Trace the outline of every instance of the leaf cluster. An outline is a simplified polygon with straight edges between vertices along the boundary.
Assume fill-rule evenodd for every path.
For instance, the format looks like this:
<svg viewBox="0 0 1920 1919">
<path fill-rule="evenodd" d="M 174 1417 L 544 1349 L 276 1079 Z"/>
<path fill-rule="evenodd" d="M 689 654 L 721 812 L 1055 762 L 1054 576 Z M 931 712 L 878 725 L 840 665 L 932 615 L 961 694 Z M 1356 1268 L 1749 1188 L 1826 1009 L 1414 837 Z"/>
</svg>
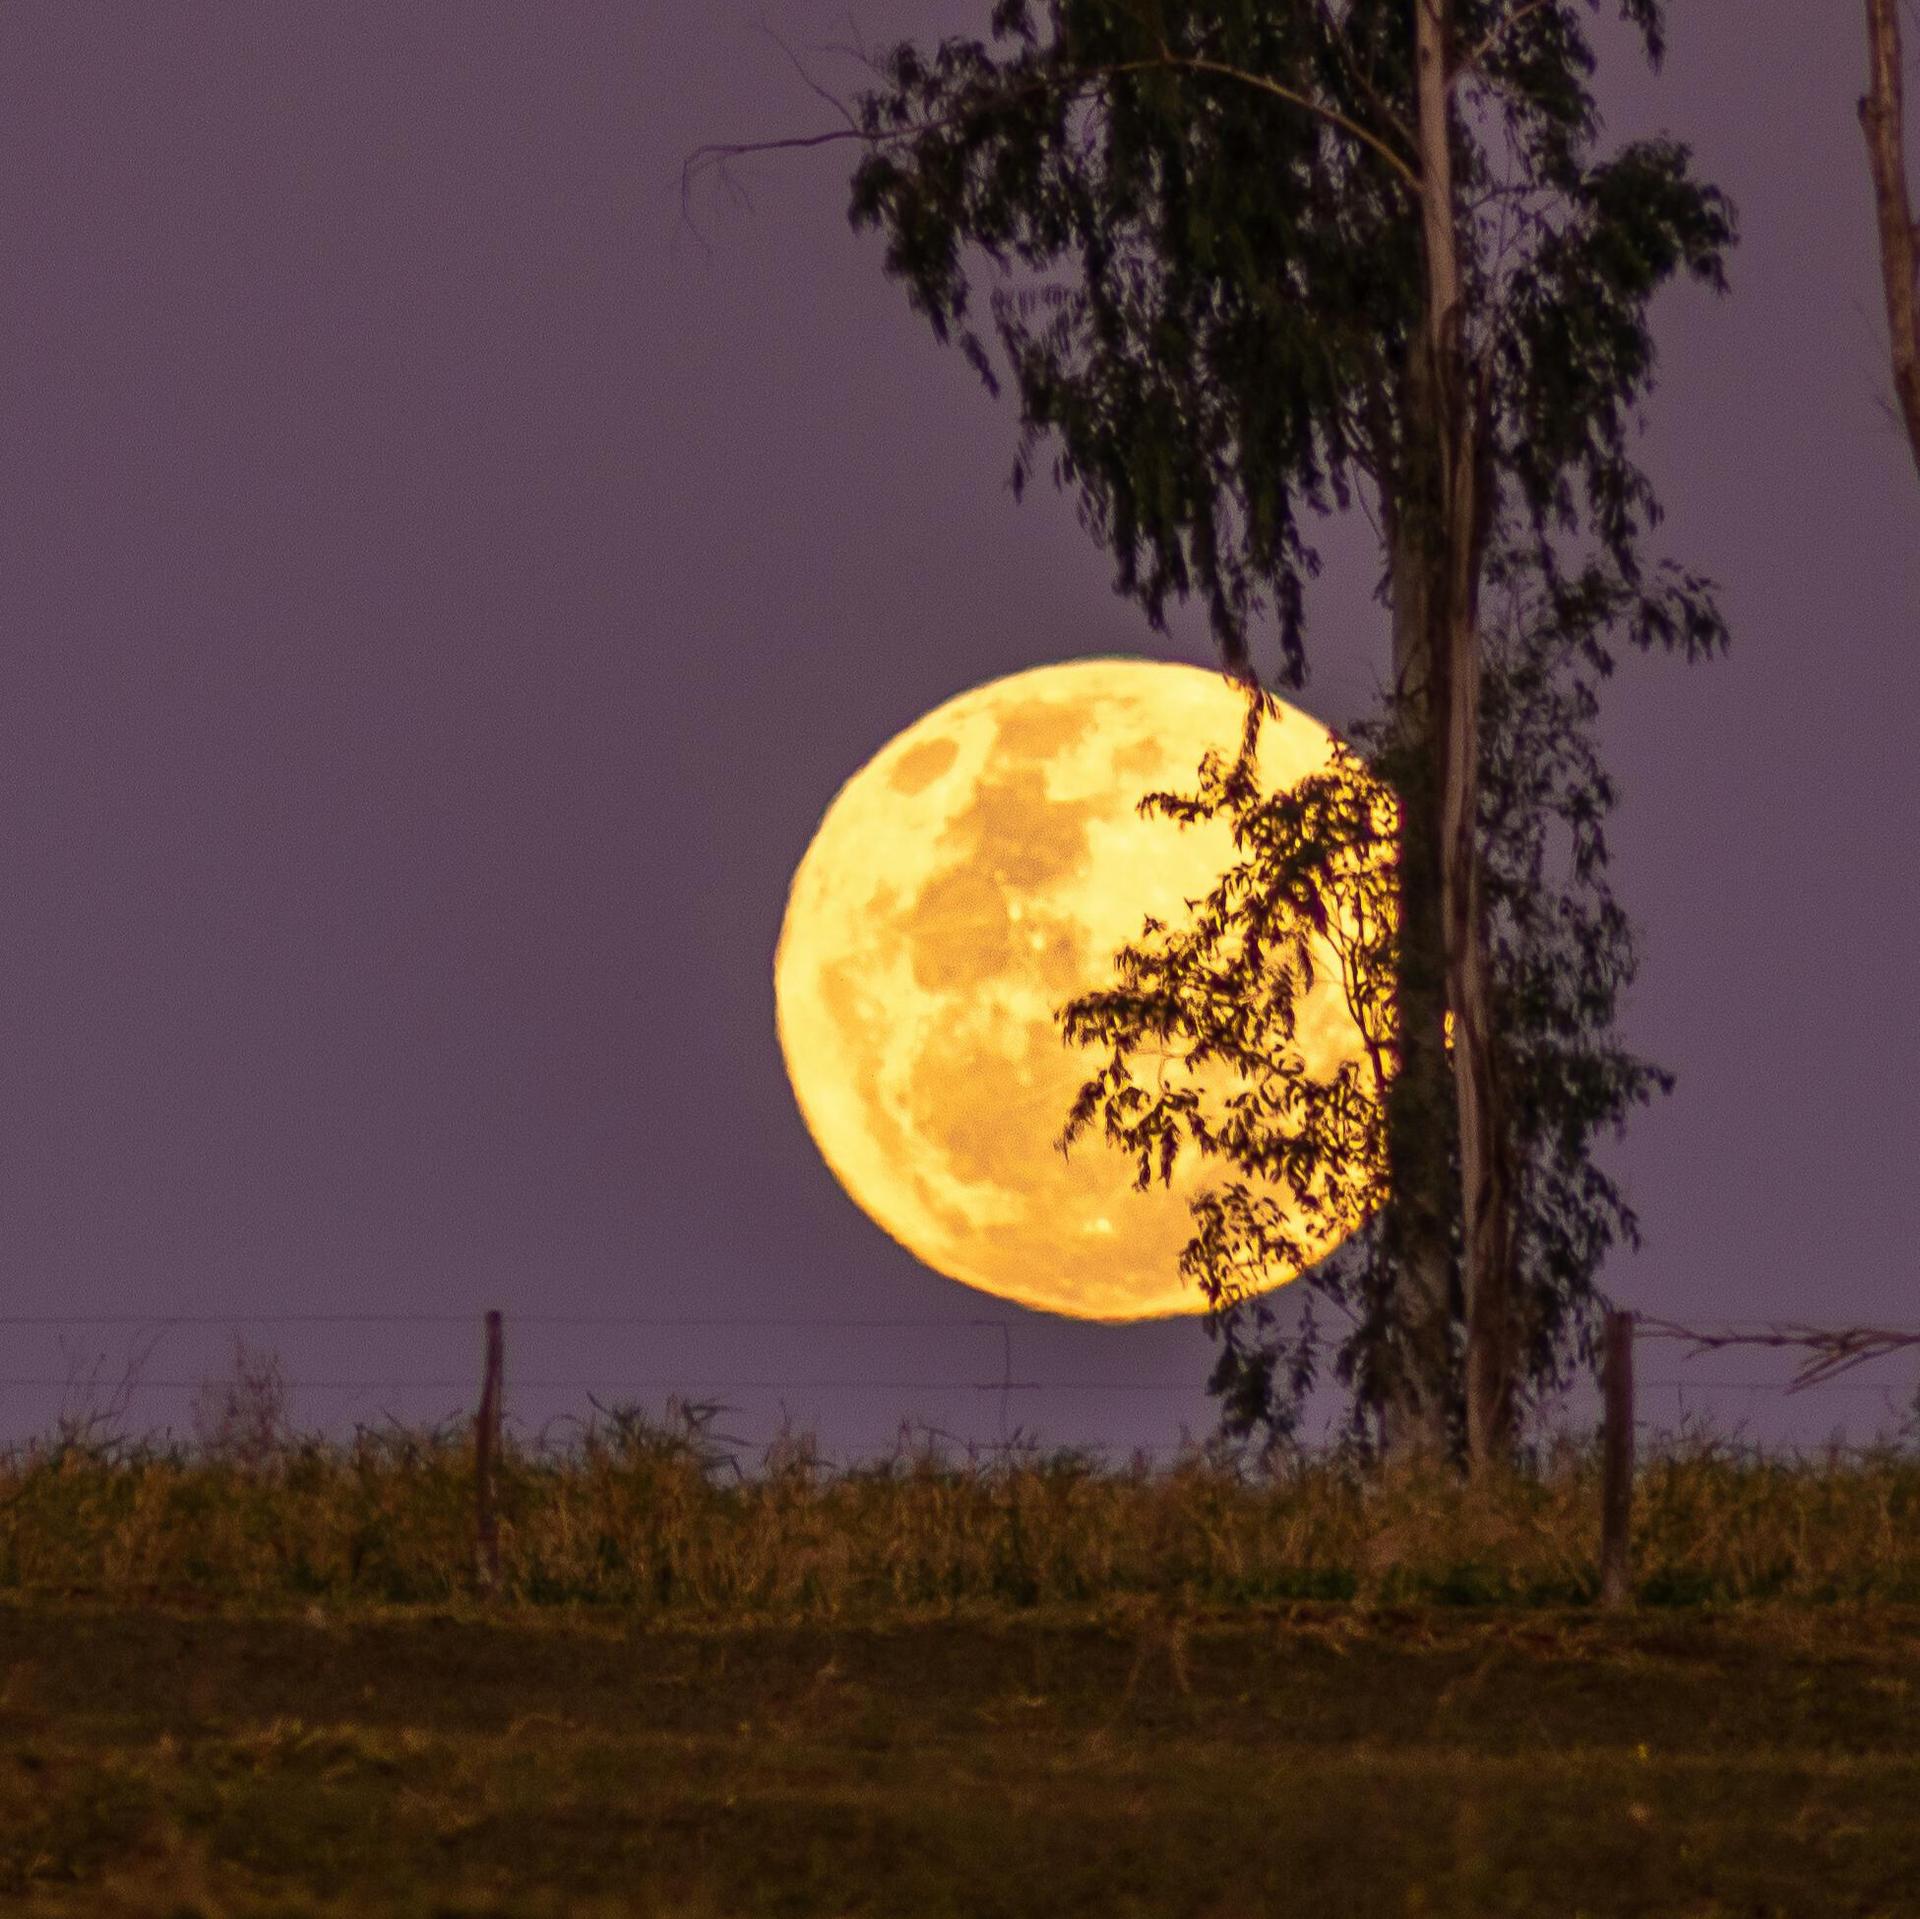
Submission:
<svg viewBox="0 0 1920 1919">
<path fill-rule="evenodd" d="M 1253 697 L 1240 753 L 1229 767 L 1210 751 L 1201 762 L 1197 796 L 1150 792 L 1137 808 L 1187 824 L 1228 814 L 1237 858 L 1180 929 L 1147 916 L 1141 942 L 1124 945 L 1114 959 L 1120 983 L 1071 1001 L 1057 1017 L 1067 1044 L 1111 1044 L 1110 1060 L 1080 1089 L 1058 1144 L 1064 1153 L 1100 1109 L 1107 1143 L 1137 1158 L 1136 1188 L 1146 1190 L 1156 1169 L 1165 1184 L 1183 1140 L 1286 1193 L 1285 1207 L 1235 1186 L 1225 1204 L 1244 1225 L 1249 1268 L 1263 1270 L 1268 1253 L 1302 1266 L 1307 1246 L 1294 1227 L 1348 1232 L 1378 1205 L 1386 1189 L 1385 1097 L 1398 1066 L 1398 1033 L 1390 977 L 1395 914 L 1397 805 L 1346 743 L 1336 741 L 1326 769 L 1274 795 L 1259 795 L 1253 762 L 1267 696 Z M 1322 1079 L 1296 1042 L 1298 1002 L 1331 967 L 1361 1040 L 1358 1052 Z M 1198 1077 L 1217 1061 L 1239 1086 L 1210 1118 Z M 1129 1056 L 1151 1039 L 1162 1060 L 1151 1097 L 1132 1081 Z M 1220 1289 L 1231 1298 L 1248 1289 L 1223 1276 Z M 1167 1060 L 1187 1069 L 1169 1086 Z"/>
<path fill-rule="evenodd" d="M 1051 437 L 1055 485 L 1074 490 L 1083 524 L 1115 557 L 1115 585 L 1162 631 L 1167 597 L 1201 596 L 1228 668 L 1247 669 L 1250 626 L 1271 607 L 1279 624 L 1282 685 L 1305 678 L 1303 584 L 1320 570 L 1298 509 L 1346 511 L 1358 476 L 1387 501 L 1408 493 L 1404 371 L 1425 299 L 1413 145 L 1412 8 L 1398 0 L 997 0 L 988 38 L 899 45 L 876 64 L 880 84 L 855 100 L 867 150 L 852 179 L 850 222 L 886 235 L 885 270 L 997 395 L 1002 379 L 972 312 L 973 256 L 990 263 L 992 325 L 1019 395 L 1022 433 L 1011 482 L 1019 495 Z M 1721 290 L 1733 210 L 1722 194 L 1689 179 L 1687 146 L 1648 139 L 1597 162 L 1587 152 L 1599 116 L 1583 79 L 1596 65 L 1573 0 L 1456 0 L 1460 90 L 1497 110 L 1515 170 L 1499 180 L 1461 111 L 1453 117 L 1453 160 L 1468 287 L 1469 348 L 1489 369 L 1493 473 L 1526 507 L 1549 589 L 1569 600 L 1623 588 L 1632 638 L 1706 652 L 1726 637 L 1703 581 L 1663 566 L 1645 591 L 1632 543 L 1660 508 L 1624 451 L 1623 418 L 1654 368 L 1647 302 L 1678 267 Z M 1548 522 L 1575 531 L 1577 478 L 1611 564 L 1562 577 Z M 1656 67 L 1663 51 L 1659 0 L 1623 0 Z"/>
<path fill-rule="evenodd" d="M 1229 770 L 1208 754 L 1197 795 L 1148 794 L 1140 807 L 1184 822 L 1229 816 L 1237 859 L 1181 929 L 1146 920 L 1142 938 L 1116 955 L 1117 984 L 1072 999 L 1056 1013 L 1065 1041 L 1108 1046 L 1109 1058 L 1081 1088 L 1059 1142 L 1064 1149 L 1100 1115 L 1108 1145 L 1137 1155 L 1140 1187 L 1190 1148 L 1240 1173 L 1189 1202 L 1197 1226 L 1179 1265 L 1209 1301 L 1208 1327 L 1224 1344 L 1208 1389 L 1222 1400 L 1222 1432 L 1237 1439 L 1263 1427 L 1271 1445 L 1290 1442 L 1320 1369 L 1313 1299 L 1331 1302 L 1352 1328 L 1335 1357 L 1334 1376 L 1353 1390 L 1347 1440 L 1365 1452 L 1393 1337 L 1386 1096 L 1401 1059 L 1392 992 L 1398 837 L 1391 774 L 1397 740 L 1388 715 L 1358 725 L 1322 774 L 1276 794 L 1259 792 L 1252 765 L 1266 698 L 1252 696 L 1240 754 Z M 1617 795 L 1597 756 L 1598 686 L 1612 659 L 1591 628 L 1557 617 L 1551 593 L 1525 593 L 1504 567 L 1505 603 L 1485 635 L 1480 820 L 1489 912 L 1494 1049 L 1517 1185 L 1514 1233 L 1521 1408 L 1566 1388 L 1573 1358 L 1593 1364 L 1604 1306 L 1594 1276 L 1616 1242 L 1639 1243 L 1636 1215 L 1593 1155 L 1597 1139 L 1674 1080 L 1621 1045 L 1613 1026 L 1638 964 L 1630 924 L 1610 891 L 1605 823 Z M 1367 1063 L 1321 1082 L 1294 1044 L 1297 999 L 1331 951 Z M 1227 1099 L 1228 1123 L 1209 1126 L 1190 1089 L 1136 1085 L 1131 1061 L 1145 1050 L 1228 1064 L 1249 1088 Z M 1274 1295 L 1257 1292 L 1275 1266 L 1302 1267 L 1307 1225 L 1366 1222 L 1299 1281 L 1306 1295 L 1297 1336 L 1272 1336 Z M 1452 1246 L 1454 1318 L 1459 1319 L 1461 1250 L 1456 1221 Z"/>
</svg>

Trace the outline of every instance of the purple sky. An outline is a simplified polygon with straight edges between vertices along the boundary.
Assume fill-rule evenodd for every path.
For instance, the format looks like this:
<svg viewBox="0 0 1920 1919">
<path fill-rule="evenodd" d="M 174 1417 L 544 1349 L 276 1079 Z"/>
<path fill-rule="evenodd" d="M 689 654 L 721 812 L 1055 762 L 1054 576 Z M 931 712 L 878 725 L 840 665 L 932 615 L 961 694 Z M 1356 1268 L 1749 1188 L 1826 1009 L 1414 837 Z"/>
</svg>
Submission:
<svg viewBox="0 0 1920 1919">
<path fill-rule="evenodd" d="M 301 9 L 227 3 L 142 8 L 16 7 L 0 12 L 0 634 L 0 1275 L 5 1314 L 427 1313 L 448 1325 L 247 1327 L 301 1381 L 470 1379 L 484 1307 L 508 1313 L 509 1411 L 528 1428 L 611 1395 L 661 1407 L 669 1383 L 738 1405 L 719 1425 L 758 1447 L 787 1408 L 835 1457 L 886 1449 L 902 1415 L 991 1439 L 1000 1395 L 891 1383 L 998 1379 L 1005 1320 L 1017 1379 L 1010 1418 L 1054 1442 L 1165 1445 L 1212 1424 L 1200 1320 L 1102 1327 L 1026 1313 L 924 1269 L 845 1197 L 803 1131 L 775 1044 L 770 965 L 790 874 L 836 787 L 894 732 L 957 691 L 1025 666 L 1104 652 L 1211 661 L 1197 616 L 1153 637 L 1061 495 L 1006 490 L 1017 422 L 928 331 L 845 222 L 848 147 L 748 162 L 749 210 L 708 183 L 694 203 L 707 251 L 680 225 L 678 166 L 698 142 L 818 131 L 832 122 L 757 22 L 803 48 L 847 36 L 847 6 L 343 1 Z M 1604 148 L 1668 129 L 1740 212 L 1727 300 L 1683 283 L 1653 309 L 1661 366 L 1638 453 L 1668 513 L 1651 547 L 1719 580 L 1735 649 L 1711 666 L 1630 655 L 1612 686 L 1604 737 L 1625 794 L 1613 834 L 1616 889 L 1643 932 L 1628 1038 L 1680 1077 L 1614 1154 L 1648 1242 L 1603 1275 L 1620 1302 L 1684 1321 L 1920 1322 L 1912 1241 L 1920 1044 L 1912 1008 L 1920 487 L 1894 425 L 1863 137 L 1861 9 L 1754 0 L 1730 35 L 1721 9 L 1677 5 L 1659 79 L 1610 16 L 1597 24 Z M 1387 655 L 1369 528 L 1327 523 L 1302 705 L 1337 726 L 1357 716 Z M 1689 1386 L 1685 1404 L 1766 1442 L 1893 1425 L 1917 1369 L 1895 1358 L 1800 1398 Z M 119 1380 L 134 1328 L 8 1326 L 3 1375 Z M 468 1389 L 297 1387 L 302 1425 L 448 1413 Z M 866 43 L 983 29 L 986 0 L 853 0 Z M 1646 1344 L 1641 1380 L 1785 1380 L 1793 1359 Z M 211 1325 L 169 1330 L 145 1368 L 156 1383 L 223 1370 L 231 1336 Z M 7 1385 L 0 1438 L 46 1429 L 62 1390 Z M 130 1426 L 184 1425 L 191 1393 L 154 1383 L 131 1402 Z M 534 1326 L 539 1314 L 712 1317 L 708 1328 Z M 772 1326 L 779 1318 L 934 1321 L 905 1327 Z M 1673 1425 L 1679 1396 L 1645 1384 L 1642 1414 Z M 847 89 L 858 69 L 822 52 L 814 70 Z"/>
</svg>

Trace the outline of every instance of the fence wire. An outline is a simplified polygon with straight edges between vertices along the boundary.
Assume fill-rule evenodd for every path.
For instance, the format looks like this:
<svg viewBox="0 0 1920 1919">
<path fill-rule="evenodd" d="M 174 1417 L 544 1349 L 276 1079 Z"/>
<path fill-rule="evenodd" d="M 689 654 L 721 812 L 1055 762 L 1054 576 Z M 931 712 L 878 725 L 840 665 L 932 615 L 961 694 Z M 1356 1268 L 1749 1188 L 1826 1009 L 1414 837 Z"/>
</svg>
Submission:
<svg viewBox="0 0 1920 1919">
<path fill-rule="evenodd" d="M 1013 1379 L 1012 1325 L 1002 1318 L 611 1314 L 537 1312 L 511 1315 L 512 1326 L 526 1328 L 667 1329 L 990 1330 L 1002 1340 L 1003 1375 L 994 1379 L 903 1378 L 859 1375 L 824 1378 L 627 1377 L 611 1374 L 506 1379 L 517 1391 L 604 1394 L 669 1392 L 687 1405 L 695 1396 L 744 1392 L 996 1392 L 1002 1396 L 1001 1427 L 1005 1438 L 1008 1399 L 1013 1393 L 1196 1393 L 1197 1382 L 1125 1377 L 1101 1379 Z M 1705 1331 L 1633 1311 L 1634 1337 L 1677 1339 L 1691 1343 L 1685 1358 L 1736 1347 L 1807 1348 L 1810 1354 L 1789 1382 L 1677 1375 L 1640 1381 L 1641 1390 L 1772 1392 L 1892 1392 L 1886 1384 L 1838 1378 L 1839 1374 L 1920 1343 L 1920 1328 L 1883 1326 L 1824 1330 L 1800 1322 L 1730 1321 Z M 134 1327 L 159 1335 L 173 1328 L 262 1326 L 477 1327 L 477 1315 L 439 1312 L 261 1312 L 193 1313 L 149 1312 L 0 1314 L 0 1328 Z M 411 1391 L 472 1392 L 476 1382 L 470 1377 L 288 1377 L 275 1367 L 274 1384 L 278 1390 L 362 1393 Z M 138 1392 L 216 1390 L 226 1382 L 217 1378 L 143 1378 L 134 1365 L 114 1390 L 121 1402 Z M 0 1390 L 95 1390 L 99 1384 L 97 1367 L 92 1378 L 30 1374 L 0 1376 Z M 1129 1447 L 1154 1454 L 1171 1447 Z"/>
</svg>

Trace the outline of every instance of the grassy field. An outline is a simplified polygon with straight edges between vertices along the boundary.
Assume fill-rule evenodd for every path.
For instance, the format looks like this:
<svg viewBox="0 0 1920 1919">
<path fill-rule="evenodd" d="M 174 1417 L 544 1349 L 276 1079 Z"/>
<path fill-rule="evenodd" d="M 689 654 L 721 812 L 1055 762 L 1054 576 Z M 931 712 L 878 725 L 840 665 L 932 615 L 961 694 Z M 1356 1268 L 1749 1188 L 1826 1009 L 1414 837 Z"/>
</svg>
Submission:
<svg viewBox="0 0 1920 1919">
<path fill-rule="evenodd" d="M 500 1587 L 474 1589 L 470 1451 L 452 1434 L 195 1454 L 67 1438 L 0 1460 L 0 1910 L 168 1919 L 324 1915 L 1004 1916 L 1539 1915 L 1920 1915 L 1920 1459 L 1891 1451 L 1843 1463 L 1743 1461 L 1709 1442 L 1641 1464 L 1634 1519 L 1635 1605 L 1596 1610 L 1597 1458 L 1571 1445 L 1490 1493 L 1404 1473 L 1364 1479 L 1324 1461 L 1256 1474 L 1193 1460 L 1166 1474 L 1100 1472 L 1068 1453 L 969 1472 L 926 1457 L 830 1476 L 796 1445 L 732 1485 L 693 1446 L 631 1421 L 564 1459 L 509 1454 L 503 1471 Z"/>
<path fill-rule="evenodd" d="M 1920 1608 L 1791 1608 L 1624 1616 L 1430 1607 L 1038 1608 L 1020 1615 L 694 1626 L 550 1612 L 481 1618 L 471 1608 L 264 1615 L 18 1601 L 0 1612 L 0 1901 L 31 1914 L 187 1915 L 914 1915 L 918 1919 L 1322 1915 L 1792 1915 L 1920 1913 Z"/>
</svg>

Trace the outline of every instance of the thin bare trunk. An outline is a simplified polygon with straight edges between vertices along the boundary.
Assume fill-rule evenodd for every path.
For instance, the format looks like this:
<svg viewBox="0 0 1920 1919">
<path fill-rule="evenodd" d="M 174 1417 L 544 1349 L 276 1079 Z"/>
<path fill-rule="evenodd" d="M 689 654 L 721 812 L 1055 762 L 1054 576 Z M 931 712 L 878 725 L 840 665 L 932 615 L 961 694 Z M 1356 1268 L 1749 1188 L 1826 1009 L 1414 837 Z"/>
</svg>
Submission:
<svg viewBox="0 0 1920 1919">
<path fill-rule="evenodd" d="M 1920 226 L 1914 221 L 1905 174 L 1901 49 L 1896 0 L 1866 0 L 1870 64 L 1869 92 L 1859 100 L 1858 111 L 1866 137 L 1875 197 L 1894 380 L 1916 468 L 1920 473 Z"/>
<path fill-rule="evenodd" d="M 1439 774 L 1439 868 L 1448 1004 L 1453 1014 L 1453 1076 L 1458 1121 L 1463 1259 L 1462 1287 L 1467 1325 L 1466 1414 L 1469 1469 L 1477 1478 L 1505 1461 L 1512 1430 L 1511 1184 L 1493 1066 L 1490 974 L 1478 829 L 1480 656 L 1476 600 L 1489 508 L 1484 452 L 1486 389 L 1470 377 L 1464 354 L 1464 295 L 1457 250 L 1448 137 L 1452 0 L 1415 0 L 1416 99 L 1427 301 L 1425 333 L 1427 416 L 1416 425 L 1431 452 L 1423 503 L 1432 515 L 1431 588 L 1427 604 L 1433 664 L 1433 734 Z"/>
<path fill-rule="evenodd" d="M 1399 909 L 1395 987 L 1402 1060 L 1388 1096 L 1388 1158 L 1394 1202 L 1391 1221 L 1396 1317 L 1402 1340 L 1402 1364 L 1389 1381 L 1380 1407 L 1382 1450 L 1389 1458 L 1446 1458 L 1452 1374 L 1450 1280 L 1449 1086 L 1443 1035 L 1446 983 L 1432 743 L 1431 570 L 1414 520 L 1383 485 L 1381 503 L 1391 568 L 1393 664 L 1407 771 L 1400 786 Z M 1416 411 L 1425 369 L 1417 348 L 1408 367 L 1409 412 Z"/>
</svg>

